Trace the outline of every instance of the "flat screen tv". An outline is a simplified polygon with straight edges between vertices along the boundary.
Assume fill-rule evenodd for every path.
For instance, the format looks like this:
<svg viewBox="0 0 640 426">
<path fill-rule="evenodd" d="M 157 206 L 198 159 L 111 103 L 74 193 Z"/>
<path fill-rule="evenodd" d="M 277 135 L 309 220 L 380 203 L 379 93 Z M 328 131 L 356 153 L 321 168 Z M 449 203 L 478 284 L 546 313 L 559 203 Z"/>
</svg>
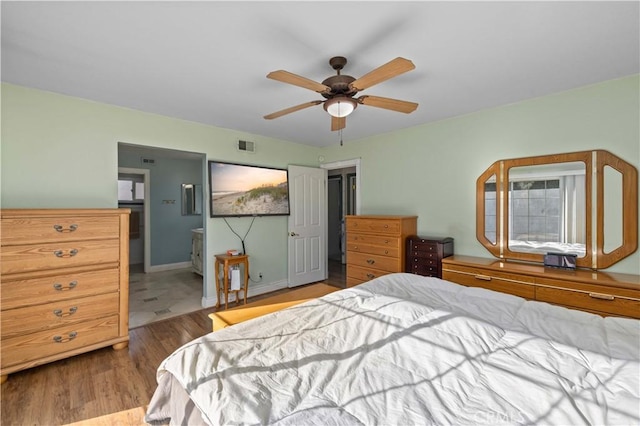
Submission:
<svg viewBox="0 0 640 426">
<path fill-rule="evenodd" d="M 209 161 L 210 207 L 211 217 L 269 216 L 289 215 L 289 200 L 288 173 L 287 169 L 282 169 L 251 165 L 230 163 L 217 161 Z"/>
</svg>

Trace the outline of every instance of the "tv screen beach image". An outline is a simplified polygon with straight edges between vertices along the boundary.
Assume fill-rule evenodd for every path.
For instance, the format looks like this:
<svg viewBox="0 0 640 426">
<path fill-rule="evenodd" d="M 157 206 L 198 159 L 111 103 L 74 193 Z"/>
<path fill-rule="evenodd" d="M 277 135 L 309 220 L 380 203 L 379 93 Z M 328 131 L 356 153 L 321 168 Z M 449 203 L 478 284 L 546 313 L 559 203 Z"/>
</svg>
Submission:
<svg viewBox="0 0 640 426">
<path fill-rule="evenodd" d="M 279 215 L 289 215 L 289 208 L 287 170 L 267 168 L 263 167 L 216 162 L 210 161 L 209 166 L 211 193 L 211 216 Z"/>
</svg>

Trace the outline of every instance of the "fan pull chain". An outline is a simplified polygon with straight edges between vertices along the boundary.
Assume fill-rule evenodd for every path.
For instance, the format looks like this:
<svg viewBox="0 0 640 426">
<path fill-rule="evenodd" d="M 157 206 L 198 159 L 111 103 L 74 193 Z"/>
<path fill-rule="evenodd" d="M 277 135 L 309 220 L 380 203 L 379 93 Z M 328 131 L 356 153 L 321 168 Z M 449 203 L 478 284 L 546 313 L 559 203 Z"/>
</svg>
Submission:
<svg viewBox="0 0 640 426">
<path fill-rule="evenodd" d="M 343 146 L 342 129 L 341 128 L 340 131 L 340 146 Z"/>
</svg>

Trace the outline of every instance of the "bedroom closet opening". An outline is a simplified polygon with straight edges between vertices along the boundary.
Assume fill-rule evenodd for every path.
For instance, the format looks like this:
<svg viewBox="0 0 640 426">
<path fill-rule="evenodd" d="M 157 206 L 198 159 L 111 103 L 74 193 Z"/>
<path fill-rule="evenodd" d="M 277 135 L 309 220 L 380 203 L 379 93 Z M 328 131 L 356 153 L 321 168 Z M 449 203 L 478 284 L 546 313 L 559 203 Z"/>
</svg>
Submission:
<svg viewBox="0 0 640 426">
<path fill-rule="evenodd" d="M 154 322 L 202 309 L 204 289 L 202 268 L 197 268 L 194 259 L 194 229 L 204 239 L 206 234 L 203 208 L 194 209 L 190 200 L 185 200 L 184 189 L 188 187 L 196 191 L 204 191 L 205 161 L 204 154 L 118 143 L 118 177 L 119 207 L 131 209 L 130 224 L 129 325 L 130 329 Z M 186 201 L 190 202 L 190 209 L 183 208 Z M 201 202 L 205 198 L 202 192 L 198 198 Z"/>
<path fill-rule="evenodd" d="M 335 278 L 346 277 L 346 265 L 345 216 L 348 215 L 356 214 L 356 166 L 334 168 L 328 169 L 327 178 L 327 224 L 328 236 L 327 241 L 328 265 L 329 279 Z"/>
</svg>

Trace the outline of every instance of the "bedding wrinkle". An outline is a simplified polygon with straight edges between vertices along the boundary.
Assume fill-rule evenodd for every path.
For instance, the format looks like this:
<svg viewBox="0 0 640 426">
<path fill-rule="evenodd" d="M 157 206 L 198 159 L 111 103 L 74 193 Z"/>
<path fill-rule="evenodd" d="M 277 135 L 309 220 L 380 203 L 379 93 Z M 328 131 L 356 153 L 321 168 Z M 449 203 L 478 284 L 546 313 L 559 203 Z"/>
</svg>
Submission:
<svg viewBox="0 0 640 426">
<path fill-rule="evenodd" d="M 338 369 L 347 370 L 346 375 L 361 374 L 357 367 L 364 362 L 366 355 L 380 348 L 384 347 L 390 343 L 412 333 L 416 329 L 434 326 L 449 319 L 452 315 L 447 315 L 432 319 L 429 323 L 420 323 L 403 330 L 395 330 L 385 338 L 369 344 L 363 342 L 349 351 L 315 354 L 303 356 L 299 353 L 309 348 L 298 348 L 299 359 L 290 359 L 271 364 L 263 364 L 264 360 L 259 353 L 254 357 L 258 362 L 254 365 L 249 365 L 240 361 L 239 365 L 229 366 L 223 370 L 214 372 L 201 380 L 188 386 L 191 392 L 201 386 L 214 380 L 218 383 L 234 383 L 237 377 L 242 381 L 246 376 L 255 388 L 242 389 L 243 395 L 258 395 L 259 400 L 264 391 L 263 382 L 257 383 L 255 377 L 270 377 L 275 372 L 297 370 L 308 368 L 312 370 L 320 363 L 328 361 Z M 340 380 L 339 384 L 331 380 L 326 383 L 331 386 L 337 385 L 341 388 L 347 387 L 348 392 L 350 381 Z M 357 395 L 360 391 L 361 384 L 352 387 L 352 392 Z M 249 423 L 253 423 L 253 418 L 258 423 L 260 416 L 249 416 Z M 348 408 L 350 402 L 346 401 L 341 407 Z M 289 409 L 283 409 L 282 414 L 289 413 Z M 224 401 L 217 401 L 222 406 L 226 406 Z M 280 396 L 271 394 L 271 398 L 276 398 Z M 361 333 L 362 338 L 366 340 L 366 336 Z M 325 390 L 330 395 L 330 389 Z M 250 414 L 245 411 L 244 416 Z M 386 390 L 382 389 L 378 394 Z M 292 348 L 292 352 L 296 351 Z M 256 406 L 255 402 L 252 406 Z"/>
<path fill-rule="evenodd" d="M 157 373 L 164 387 L 170 381 L 187 390 L 190 399 L 208 424 L 344 425 L 547 424 L 640 424 L 640 349 L 633 348 L 637 323 L 606 319 L 483 289 L 468 288 L 437 279 L 405 274 L 390 274 L 342 291 L 335 292 L 314 301 L 217 331 L 187 344 L 163 361 Z M 159 412 L 167 411 L 160 407 L 153 407 Z"/>
</svg>

